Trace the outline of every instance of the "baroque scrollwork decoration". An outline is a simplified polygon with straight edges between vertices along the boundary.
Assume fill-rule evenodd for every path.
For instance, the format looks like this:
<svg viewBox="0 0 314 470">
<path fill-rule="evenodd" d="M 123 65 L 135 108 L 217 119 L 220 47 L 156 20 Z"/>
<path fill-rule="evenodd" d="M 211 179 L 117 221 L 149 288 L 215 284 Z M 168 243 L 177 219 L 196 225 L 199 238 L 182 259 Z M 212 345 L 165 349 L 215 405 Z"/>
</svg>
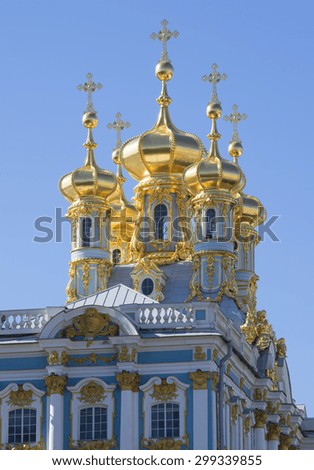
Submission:
<svg viewBox="0 0 314 470">
<path fill-rule="evenodd" d="M 69 445 L 70 449 L 79 450 L 106 450 L 115 449 L 117 448 L 117 444 L 116 439 L 114 436 L 112 439 L 108 440 L 103 440 L 81 441 L 73 441 L 70 437 L 70 440 Z"/>
<path fill-rule="evenodd" d="M 100 403 L 105 398 L 104 389 L 101 385 L 94 381 L 90 381 L 90 382 L 82 387 L 80 391 L 80 395 L 78 399 L 83 403 L 86 404 L 93 404 Z"/>
<path fill-rule="evenodd" d="M 177 387 L 176 383 L 168 383 L 166 378 L 162 378 L 160 384 L 154 384 L 153 387 L 153 392 L 151 395 L 152 398 L 158 401 L 162 401 L 166 402 L 170 401 L 174 399 L 178 396 L 177 391 Z"/>
<path fill-rule="evenodd" d="M 196 346 L 194 352 L 194 360 L 198 361 L 202 361 L 206 360 L 206 353 L 201 346 Z"/>
<path fill-rule="evenodd" d="M 179 450 L 183 448 L 181 447 L 185 447 L 188 448 L 189 446 L 189 440 L 187 435 L 183 435 L 182 439 L 165 438 L 155 440 L 151 439 L 143 438 L 142 437 L 141 446 L 144 449 L 155 450 Z"/>
<path fill-rule="evenodd" d="M 99 355 L 95 353 L 91 353 L 88 355 L 80 357 L 76 357 L 70 356 L 65 352 L 61 353 L 60 361 L 62 365 L 67 365 L 76 364 L 80 366 L 86 365 L 90 366 L 91 365 L 96 365 L 98 361 L 107 364 L 113 362 L 117 359 L 117 355 L 115 354 L 108 356 L 105 357 L 101 355 Z"/>
<path fill-rule="evenodd" d="M 17 391 L 11 390 L 7 402 L 8 405 L 20 408 L 23 408 L 31 406 L 32 402 L 34 402 L 32 390 L 24 390 L 23 385 L 19 384 L 18 387 Z"/>
<path fill-rule="evenodd" d="M 45 448 L 44 442 L 42 439 L 37 443 L 32 443 L 34 444 L 29 443 L 17 444 L 6 444 L 5 449 L 8 450 L 44 450 Z"/>
<path fill-rule="evenodd" d="M 87 308 L 84 314 L 77 317 L 73 319 L 73 324 L 65 329 L 65 337 L 72 339 L 76 337 L 83 337 L 87 340 L 93 340 L 99 336 L 114 336 L 118 335 L 119 327 L 115 323 L 111 322 L 110 318 L 108 314 L 102 314 L 98 312 L 96 308 Z"/>
</svg>

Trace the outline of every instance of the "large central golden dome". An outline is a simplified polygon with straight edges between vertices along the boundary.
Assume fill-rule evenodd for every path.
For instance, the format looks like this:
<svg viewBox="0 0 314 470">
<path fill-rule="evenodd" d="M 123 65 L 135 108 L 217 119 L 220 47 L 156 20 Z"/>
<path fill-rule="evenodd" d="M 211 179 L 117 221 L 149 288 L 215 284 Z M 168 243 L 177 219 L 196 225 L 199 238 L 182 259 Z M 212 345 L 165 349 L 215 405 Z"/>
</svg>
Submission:
<svg viewBox="0 0 314 470">
<path fill-rule="evenodd" d="M 157 64 L 156 71 L 156 75 L 162 82 L 162 91 L 160 96 L 157 100 L 160 106 L 160 111 L 156 123 L 153 128 L 129 140 L 122 146 L 120 156 L 122 164 L 129 174 L 137 180 L 141 180 L 148 177 L 157 176 L 182 176 L 185 170 L 191 165 L 201 159 L 205 151 L 202 142 L 197 136 L 180 130 L 175 127 L 171 120 L 168 107 L 171 102 L 171 98 L 167 95 L 166 82 L 172 78 L 173 72 L 172 64 L 166 61 L 162 61 Z"/>
</svg>

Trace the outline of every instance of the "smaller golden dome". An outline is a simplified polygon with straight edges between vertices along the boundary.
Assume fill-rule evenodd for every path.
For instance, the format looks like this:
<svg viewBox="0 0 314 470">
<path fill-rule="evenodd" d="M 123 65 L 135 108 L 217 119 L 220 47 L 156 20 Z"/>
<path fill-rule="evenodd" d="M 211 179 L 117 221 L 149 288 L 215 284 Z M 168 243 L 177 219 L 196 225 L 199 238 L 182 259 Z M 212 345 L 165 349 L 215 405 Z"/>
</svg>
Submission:
<svg viewBox="0 0 314 470">
<path fill-rule="evenodd" d="M 222 158 L 219 153 L 218 146 L 218 141 L 220 137 L 216 127 L 216 117 L 212 117 L 212 130 L 208 136 L 211 141 L 211 147 L 209 153 L 205 158 L 189 167 L 185 172 L 184 179 L 192 193 L 196 194 L 201 191 L 216 190 L 226 191 L 232 194 L 237 193 L 244 185 L 243 174 L 236 162 L 229 161 Z M 219 109 L 213 107 L 211 111 L 215 116 L 219 114 Z"/>
<path fill-rule="evenodd" d="M 253 228 L 264 222 L 266 218 L 266 211 L 263 205 L 260 200 L 256 197 L 241 193 L 242 205 L 242 210 L 239 215 L 241 223 L 247 223 Z"/>
<path fill-rule="evenodd" d="M 61 178 L 59 182 L 59 187 L 60 191 L 67 200 L 72 203 L 81 198 L 88 197 L 99 197 L 105 199 L 116 190 L 117 182 L 116 176 L 112 172 L 100 168 L 96 163 L 94 156 L 94 150 L 97 146 L 93 139 L 92 133 L 92 129 L 97 126 L 98 120 L 96 113 L 93 111 L 84 113 L 82 121 L 84 125 L 88 130 L 88 135 L 84 146 L 87 150 L 87 155 L 83 166 L 69 173 Z"/>
<path fill-rule="evenodd" d="M 61 178 L 59 184 L 59 188 L 64 197 L 71 203 L 83 197 L 100 197 L 105 199 L 115 190 L 117 183 L 115 175 L 111 172 L 98 167 L 93 157 L 89 155 L 86 159 L 83 167 L 77 169 Z"/>
</svg>

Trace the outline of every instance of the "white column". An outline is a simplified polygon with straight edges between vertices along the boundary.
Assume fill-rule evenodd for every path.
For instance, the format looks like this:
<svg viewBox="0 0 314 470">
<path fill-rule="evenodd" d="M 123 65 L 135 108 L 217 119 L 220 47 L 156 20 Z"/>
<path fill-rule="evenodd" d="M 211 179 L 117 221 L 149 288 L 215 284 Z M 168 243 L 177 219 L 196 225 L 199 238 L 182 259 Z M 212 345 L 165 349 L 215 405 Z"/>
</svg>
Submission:
<svg viewBox="0 0 314 470">
<path fill-rule="evenodd" d="M 225 447 L 226 449 L 230 449 L 230 407 L 226 402 L 225 407 Z"/>
<path fill-rule="evenodd" d="M 255 428 L 255 434 L 256 450 L 265 450 L 267 449 L 265 437 L 265 429 L 263 428 Z"/>
<path fill-rule="evenodd" d="M 250 416 L 246 416 L 244 419 L 243 423 L 244 441 L 244 450 L 248 450 L 252 449 L 252 432 L 254 431 L 251 424 L 251 418 Z"/>
<path fill-rule="evenodd" d="M 267 425 L 267 437 L 266 435 L 267 441 L 267 446 L 268 450 L 278 450 L 280 434 L 280 425 L 277 423 L 272 422 L 268 422 Z"/>
<path fill-rule="evenodd" d="M 208 406 L 208 381 L 210 377 L 210 372 L 198 370 L 195 372 L 191 372 L 189 376 L 193 383 L 193 450 L 207 450 L 209 446 L 208 443 L 208 425 L 209 421 Z"/>
<path fill-rule="evenodd" d="M 267 449 L 267 445 L 265 433 L 265 426 L 267 417 L 267 413 L 265 411 L 257 409 L 256 411 L 255 409 L 255 449 L 258 450 L 265 450 Z"/>
<path fill-rule="evenodd" d="M 64 398 L 63 394 L 66 383 L 66 377 L 53 374 L 45 377 L 45 383 L 47 390 L 47 450 L 62 450 L 64 443 Z"/>
<path fill-rule="evenodd" d="M 218 376 L 217 372 L 212 372 L 212 392 L 211 390 L 212 398 L 211 420 L 212 424 L 212 448 L 213 450 L 217 450 L 217 421 L 218 417 L 217 410 L 217 396 L 216 387 L 218 379 Z M 213 374 L 217 374 L 217 375 L 214 376 Z"/>
<path fill-rule="evenodd" d="M 137 449 L 139 448 L 138 439 L 138 405 L 137 407 L 138 399 L 138 391 L 139 377 L 137 373 L 131 372 L 123 371 L 117 374 L 117 380 L 120 386 L 121 392 L 121 408 L 120 431 L 120 450 L 126 450 Z"/>
</svg>

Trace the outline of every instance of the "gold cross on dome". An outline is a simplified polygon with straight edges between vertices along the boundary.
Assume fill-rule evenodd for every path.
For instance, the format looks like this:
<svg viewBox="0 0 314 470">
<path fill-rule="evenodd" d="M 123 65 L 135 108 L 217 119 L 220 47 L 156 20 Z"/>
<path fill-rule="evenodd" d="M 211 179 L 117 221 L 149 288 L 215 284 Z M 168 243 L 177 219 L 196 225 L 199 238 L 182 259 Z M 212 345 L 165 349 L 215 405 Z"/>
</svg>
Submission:
<svg viewBox="0 0 314 470">
<path fill-rule="evenodd" d="M 170 60 L 168 56 L 167 47 L 167 41 L 169 41 L 172 37 L 176 38 L 179 36 L 179 32 L 175 30 L 175 31 L 171 32 L 167 27 L 168 23 L 168 21 L 164 19 L 161 23 L 162 25 L 162 29 L 158 32 L 160 33 L 155 33 L 153 32 L 150 37 L 154 40 L 159 39 L 162 43 L 162 50 L 161 61 L 168 61 Z"/>
<path fill-rule="evenodd" d="M 88 102 L 86 110 L 86 112 L 95 112 L 94 105 L 93 107 L 92 95 L 96 89 L 101 89 L 103 85 L 101 83 L 97 83 L 97 84 L 92 80 L 93 76 L 90 72 L 87 75 L 87 80 L 83 85 L 81 84 L 76 87 L 80 91 L 85 91 L 87 94 L 88 98 Z"/>
<path fill-rule="evenodd" d="M 230 121 L 233 125 L 232 142 L 240 142 L 238 132 L 238 124 L 241 120 L 245 120 L 248 116 L 245 114 L 240 114 L 238 111 L 238 107 L 235 103 L 232 108 L 233 112 L 228 116 L 224 116 L 224 120 L 226 121 Z"/>
<path fill-rule="evenodd" d="M 217 71 L 218 67 L 218 65 L 213 63 L 212 67 L 212 71 L 208 76 L 204 75 L 202 78 L 203 81 L 208 81 L 210 82 L 212 86 L 212 90 L 211 101 L 214 103 L 219 103 L 217 92 L 217 85 L 221 80 L 225 80 L 228 78 L 226 74 L 225 73 L 221 74 Z"/>
<path fill-rule="evenodd" d="M 121 113 L 117 112 L 115 116 L 117 118 L 116 119 L 113 123 L 109 123 L 107 126 L 108 129 L 113 129 L 116 131 L 117 135 L 116 144 L 115 149 L 119 149 L 121 147 L 122 143 L 121 137 L 121 133 L 124 128 L 128 128 L 130 127 L 130 123 L 129 122 L 125 122 L 121 120 Z"/>
</svg>

